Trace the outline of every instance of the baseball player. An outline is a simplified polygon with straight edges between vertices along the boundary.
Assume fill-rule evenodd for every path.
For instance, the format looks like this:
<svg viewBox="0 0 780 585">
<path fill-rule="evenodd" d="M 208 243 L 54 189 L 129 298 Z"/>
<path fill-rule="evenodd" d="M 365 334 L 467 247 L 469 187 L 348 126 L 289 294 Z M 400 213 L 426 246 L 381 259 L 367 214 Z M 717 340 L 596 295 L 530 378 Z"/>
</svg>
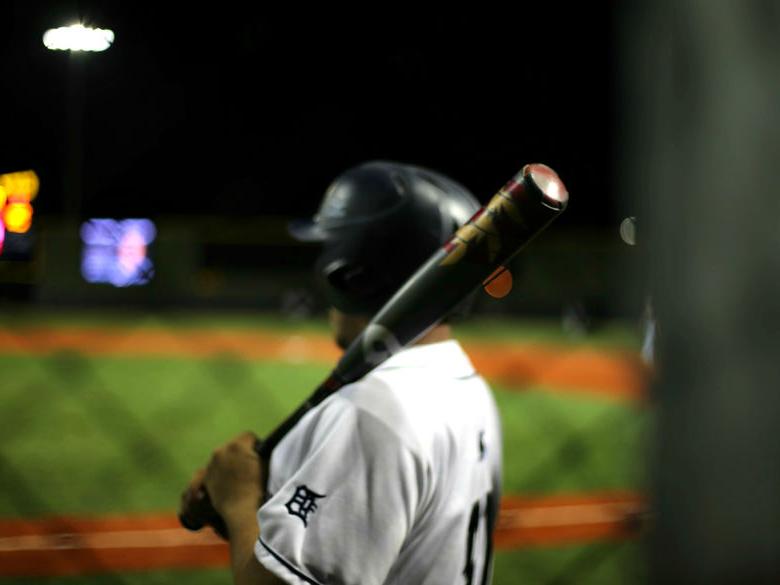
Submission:
<svg viewBox="0 0 780 585">
<path fill-rule="evenodd" d="M 275 448 L 268 466 L 268 477 L 260 478 L 263 469 L 253 448 L 255 436 L 248 432 L 215 451 L 205 470 L 198 472 L 182 499 L 184 508 L 204 485 L 230 533 L 232 567 L 236 583 L 346 584 L 487 584 L 492 578 L 492 534 L 498 509 L 501 480 L 501 435 L 498 413 L 490 391 L 452 335 L 447 322 L 436 326 L 413 347 L 402 350 L 357 382 L 347 385 L 309 412 Z M 346 171 L 331 184 L 314 220 L 291 224 L 291 234 L 302 240 L 322 242 L 322 249 L 315 270 L 331 305 L 330 320 L 337 343 L 344 349 L 416 268 L 480 207 L 468 190 L 441 174 L 415 166 L 386 162 L 369 162 Z"/>
</svg>

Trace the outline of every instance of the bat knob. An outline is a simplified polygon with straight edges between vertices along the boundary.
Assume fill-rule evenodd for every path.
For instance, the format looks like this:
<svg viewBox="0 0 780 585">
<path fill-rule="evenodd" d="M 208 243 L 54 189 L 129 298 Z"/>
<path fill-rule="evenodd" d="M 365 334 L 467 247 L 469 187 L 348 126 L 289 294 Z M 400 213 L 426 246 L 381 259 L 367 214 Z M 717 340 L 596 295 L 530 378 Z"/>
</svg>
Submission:
<svg viewBox="0 0 780 585">
<path fill-rule="evenodd" d="M 526 165 L 521 172 L 524 179 L 534 185 L 542 195 L 543 202 L 548 206 L 558 210 L 563 210 L 567 205 L 569 197 L 567 189 L 555 171 L 546 165 L 539 163 L 535 163 Z"/>
<path fill-rule="evenodd" d="M 206 526 L 211 526 L 217 534 L 228 541 L 228 534 L 227 527 L 224 521 L 214 508 L 208 493 L 202 485 L 196 488 L 188 488 L 182 496 L 182 502 L 178 517 L 181 525 L 185 528 L 191 531 L 197 531 Z"/>
</svg>

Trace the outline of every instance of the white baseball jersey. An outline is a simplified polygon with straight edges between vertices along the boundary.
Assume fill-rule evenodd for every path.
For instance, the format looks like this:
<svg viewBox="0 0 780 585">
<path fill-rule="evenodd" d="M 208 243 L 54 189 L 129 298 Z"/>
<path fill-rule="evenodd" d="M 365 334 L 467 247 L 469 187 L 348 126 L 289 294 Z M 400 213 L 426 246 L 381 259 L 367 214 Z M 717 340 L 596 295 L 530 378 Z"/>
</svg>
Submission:
<svg viewBox="0 0 780 585">
<path fill-rule="evenodd" d="M 490 581 L 492 551 L 490 535 L 497 514 L 501 468 L 501 438 L 499 418 L 490 390 L 455 340 L 404 349 L 361 380 L 344 387 L 306 415 L 275 449 L 270 462 L 269 497 L 258 512 L 260 536 L 255 546 L 256 557 L 267 568 L 291 584 L 379 585 L 384 584 L 485 584 Z"/>
</svg>

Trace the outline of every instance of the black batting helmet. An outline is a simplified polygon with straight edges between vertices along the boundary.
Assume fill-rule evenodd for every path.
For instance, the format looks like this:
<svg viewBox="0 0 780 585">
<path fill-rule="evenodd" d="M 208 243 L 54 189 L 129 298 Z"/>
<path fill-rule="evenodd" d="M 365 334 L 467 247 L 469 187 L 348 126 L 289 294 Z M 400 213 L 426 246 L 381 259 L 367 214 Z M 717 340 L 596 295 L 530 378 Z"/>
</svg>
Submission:
<svg viewBox="0 0 780 585">
<path fill-rule="evenodd" d="M 290 223 L 290 232 L 297 240 L 322 242 L 323 247 L 315 268 L 329 303 L 344 313 L 370 315 L 375 313 L 425 260 L 480 208 L 479 203 L 466 188 L 440 173 L 412 165 L 375 160 L 349 169 L 331 183 L 314 219 Z"/>
</svg>

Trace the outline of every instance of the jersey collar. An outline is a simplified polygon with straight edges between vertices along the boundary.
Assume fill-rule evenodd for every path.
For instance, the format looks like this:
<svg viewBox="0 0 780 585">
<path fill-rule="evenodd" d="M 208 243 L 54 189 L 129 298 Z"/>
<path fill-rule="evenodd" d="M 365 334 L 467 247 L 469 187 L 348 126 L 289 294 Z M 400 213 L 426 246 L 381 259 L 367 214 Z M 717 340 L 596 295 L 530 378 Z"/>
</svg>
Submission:
<svg viewBox="0 0 780 585">
<path fill-rule="evenodd" d="M 446 371 L 447 375 L 458 378 L 470 376 L 475 373 L 475 369 L 469 358 L 460 345 L 456 340 L 451 339 L 445 341 L 413 346 L 400 351 L 386 360 L 383 364 L 377 367 L 375 371 L 381 371 L 400 368 L 414 368 L 441 369 Z"/>
</svg>

